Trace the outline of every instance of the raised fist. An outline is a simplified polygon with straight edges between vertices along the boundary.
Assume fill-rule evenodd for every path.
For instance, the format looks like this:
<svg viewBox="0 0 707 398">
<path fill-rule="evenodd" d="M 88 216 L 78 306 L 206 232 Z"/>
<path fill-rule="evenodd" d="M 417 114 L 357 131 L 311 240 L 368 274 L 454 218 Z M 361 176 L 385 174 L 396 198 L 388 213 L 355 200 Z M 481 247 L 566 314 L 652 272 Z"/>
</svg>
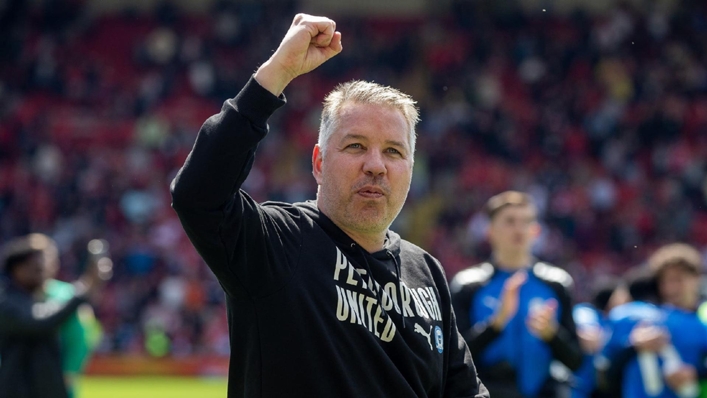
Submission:
<svg viewBox="0 0 707 398">
<path fill-rule="evenodd" d="M 301 75 L 309 72 L 342 51 L 341 33 L 336 31 L 336 23 L 332 20 L 325 17 L 314 16 L 305 14 L 297 14 L 284 38 L 275 52 L 256 72 L 255 77 L 259 84 L 276 95 L 280 95 L 289 82 Z"/>
</svg>

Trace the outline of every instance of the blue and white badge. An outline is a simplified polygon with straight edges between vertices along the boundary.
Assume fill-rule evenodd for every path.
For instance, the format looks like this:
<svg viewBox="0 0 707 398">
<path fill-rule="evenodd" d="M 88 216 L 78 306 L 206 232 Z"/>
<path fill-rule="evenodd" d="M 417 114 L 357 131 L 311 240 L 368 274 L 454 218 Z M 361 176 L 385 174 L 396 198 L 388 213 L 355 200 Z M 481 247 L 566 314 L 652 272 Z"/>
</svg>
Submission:
<svg viewBox="0 0 707 398">
<path fill-rule="evenodd" d="M 439 326 L 435 326 L 435 333 L 434 331 L 435 341 L 436 347 L 439 353 L 443 353 L 443 335 L 442 330 Z"/>
</svg>

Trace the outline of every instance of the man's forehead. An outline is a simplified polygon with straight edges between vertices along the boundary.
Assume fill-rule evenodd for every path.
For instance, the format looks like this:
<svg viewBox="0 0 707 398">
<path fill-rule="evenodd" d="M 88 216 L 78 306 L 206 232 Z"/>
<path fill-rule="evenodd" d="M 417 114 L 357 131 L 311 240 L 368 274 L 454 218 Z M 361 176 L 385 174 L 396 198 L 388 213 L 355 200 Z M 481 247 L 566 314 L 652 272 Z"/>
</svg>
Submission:
<svg viewBox="0 0 707 398">
<path fill-rule="evenodd" d="M 341 105 L 338 112 L 340 119 L 351 117 L 360 117 L 361 113 L 368 115 L 397 114 L 403 122 L 405 119 L 404 113 L 399 109 L 391 105 L 385 104 L 363 103 L 364 102 L 347 101 Z"/>
<path fill-rule="evenodd" d="M 680 261 L 676 261 L 665 265 L 665 267 L 657 274 L 660 276 L 664 276 L 665 274 L 669 274 L 677 276 L 678 275 L 682 276 L 683 275 L 695 276 L 697 278 L 698 276 L 694 269 L 688 265 Z"/>
<path fill-rule="evenodd" d="M 33 267 L 37 265 L 43 265 L 45 262 L 45 258 L 42 252 L 35 252 L 27 256 L 25 260 L 18 264 L 18 268 L 23 267 L 28 268 Z"/>
<path fill-rule="evenodd" d="M 352 103 L 350 102 L 343 105 L 339 113 L 339 122 L 334 132 L 341 139 L 351 138 L 368 139 L 382 139 L 402 143 L 408 147 L 408 126 L 402 112 L 392 106 L 361 103 Z M 394 123 L 399 122 L 400 126 L 390 126 L 391 121 Z M 399 116 L 397 122 L 394 115 Z M 371 132 L 372 127 L 377 129 Z"/>
<path fill-rule="evenodd" d="M 502 217 L 525 216 L 529 217 L 536 218 L 537 214 L 535 207 L 529 204 L 509 204 L 499 209 L 494 218 L 497 219 Z"/>
</svg>

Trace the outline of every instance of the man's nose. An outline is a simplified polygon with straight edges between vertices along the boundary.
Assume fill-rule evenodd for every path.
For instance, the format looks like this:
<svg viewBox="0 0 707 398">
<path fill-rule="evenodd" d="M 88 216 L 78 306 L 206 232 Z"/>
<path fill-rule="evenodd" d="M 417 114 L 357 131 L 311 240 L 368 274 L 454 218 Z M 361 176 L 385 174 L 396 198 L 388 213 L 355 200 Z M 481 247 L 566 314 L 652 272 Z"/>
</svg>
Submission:
<svg viewBox="0 0 707 398">
<path fill-rule="evenodd" d="M 371 150 L 366 155 L 363 167 L 363 171 L 368 175 L 376 177 L 385 175 L 387 169 L 384 161 L 383 156 L 379 151 Z"/>
</svg>

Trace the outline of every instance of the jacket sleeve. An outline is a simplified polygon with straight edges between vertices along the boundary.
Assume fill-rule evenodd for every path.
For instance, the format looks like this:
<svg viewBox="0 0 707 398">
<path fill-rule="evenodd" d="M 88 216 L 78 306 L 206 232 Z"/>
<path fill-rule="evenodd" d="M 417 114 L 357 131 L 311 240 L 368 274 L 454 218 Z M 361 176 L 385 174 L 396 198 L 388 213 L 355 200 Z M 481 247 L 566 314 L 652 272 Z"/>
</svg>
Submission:
<svg viewBox="0 0 707 398">
<path fill-rule="evenodd" d="M 4 298 L 0 298 L 0 335 L 6 335 L 41 336 L 57 332 L 62 323 L 75 313 L 79 305 L 85 302 L 85 296 L 76 296 L 64 303 L 49 302 L 43 303 L 39 303 L 29 306 L 16 302 L 10 297 L 5 296 Z"/>
<path fill-rule="evenodd" d="M 478 358 L 488 345 L 500 336 L 500 332 L 493 328 L 489 322 L 475 320 L 471 310 L 473 301 L 482 284 L 478 282 L 466 283 L 467 284 L 460 283 L 456 278 L 452 282 L 452 302 L 457 321 L 458 328 L 461 334 L 468 345 L 473 357 Z"/>
<path fill-rule="evenodd" d="M 235 98 L 225 101 L 220 113 L 209 118 L 200 129 L 193 147 L 183 166 L 171 184 L 172 206 L 177 213 L 188 237 L 228 294 L 235 296 L 252 296 L 286 276 L 291 269 L 293 260 L 284 255 L 284 250 L 274 250 L 274 246 L 298 245 L 291 241 L 298 234 L 288 234 L 287 230 L 297 229 L 297 220 L 260 205 L 240 189 L 250 171 L 254 161 L 256 148 L 268 131 L 267 120 L 274 111 L 285 103 L 284 96 L 276 97 L 262 87 L 252 78 Z"/>
<path fill-rule="evenodd" d="M 561 309 L 557 333 L 548 343 L 552 352 L 553 357 L 561 362 L 571 370 L 576 371 L 582 364 L 583 360 L 583 356 L 576 332 L 576 328 L 572 314 L 573 306 L 571 295 L 567 287 L 559 283 L 553 283 Z"/>
</svg>

